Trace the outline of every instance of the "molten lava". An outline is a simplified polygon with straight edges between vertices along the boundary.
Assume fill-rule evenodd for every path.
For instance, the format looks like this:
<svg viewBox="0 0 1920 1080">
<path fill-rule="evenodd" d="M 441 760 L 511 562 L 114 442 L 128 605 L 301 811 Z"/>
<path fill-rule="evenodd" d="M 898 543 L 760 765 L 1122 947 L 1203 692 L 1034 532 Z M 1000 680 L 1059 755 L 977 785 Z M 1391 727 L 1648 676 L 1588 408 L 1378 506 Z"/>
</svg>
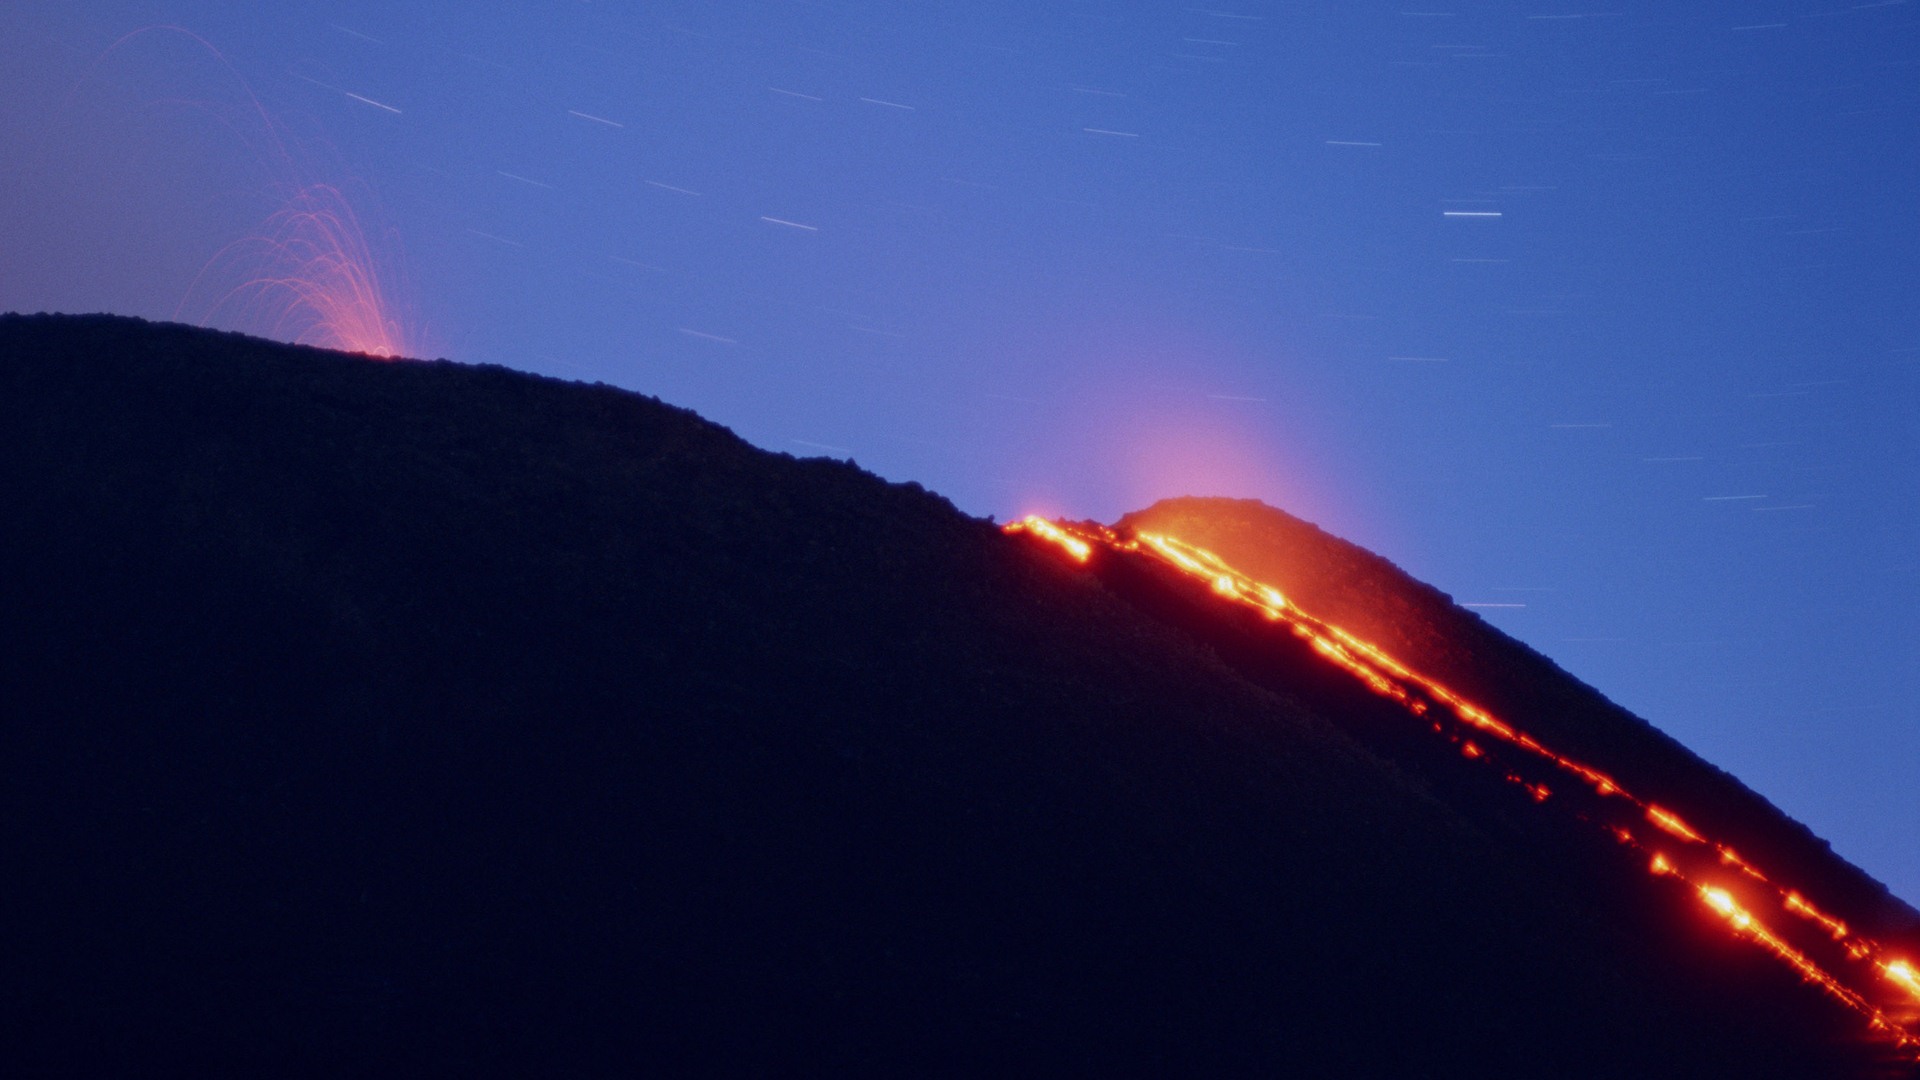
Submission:
<svg viewBox="0 0 1920 1080">
<path fill-rule="evenodd" d="M 1246 577 L 1211 552 L 1162 534 L 1140 532 L 1125 536 L 1104 527 L 1051 522 L 1032 517 L 1005 526 L 1008 533 L 1030 535 L 1060 548 L 1077 564 L 1086 565 L 1095 557 L 1148 560 L 1192 577 L 1222 601 L 1253 610 L 1382 697 L 1396 703 L 1476 764 L 1492 764 L 1501 779 L 1524 789 L 1536 804 L 1553 805 L 1558 790 L 1586 790 L 1588 809 L 1567 811 L 1597 824 L 1617 842 L 1643 854 L 1650 874 L 1682 883 L 1737 937 L 1756 945 L 1833 1000 L 1862 1017 L 1872 1031 L 1920 1061 L 1920 970 L 1882 943 L 1858 933 L 1808 900 L 1802 891 L 1780 885 L 1725 844 L 1714 841 L 1673 812 L 1637 796 L 1602 771 L 1562 755 L 1430 679 L 1416 673 L 1375 646 L 1298 609 L 1275 587 Z"/>
</svg>

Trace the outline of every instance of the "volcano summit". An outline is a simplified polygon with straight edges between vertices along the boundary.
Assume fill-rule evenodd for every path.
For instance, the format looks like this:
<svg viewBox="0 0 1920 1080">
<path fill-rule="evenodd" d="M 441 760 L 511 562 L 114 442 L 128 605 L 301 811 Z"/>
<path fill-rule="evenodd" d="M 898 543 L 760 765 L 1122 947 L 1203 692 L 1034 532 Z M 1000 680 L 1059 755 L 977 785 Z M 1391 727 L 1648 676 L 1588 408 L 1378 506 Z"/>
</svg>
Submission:
<svg viewBox="0 0 1920 1080">
<path fill-rule="evenodd" d="M 1920 950 L 1920 917 L 1759 797 L 1385 561 L 1257 504 L 1176 499 L 1114 524 L 1031 523 L 1014 535 L 845 463 L 767 454 L 689 413 L 631 393 L 443 362 L 395 364 L 124 318 L 0 317 L 0 668 L 8 888 L 0 985 L 11 1074 L 1172 1074 L 1427 1077 L 1909 1076 L 1917 998 L 1897 978 Z M 1761 929 L 1861 1000 L 1848 1001 L 1766 945 Z"/>
</svg>

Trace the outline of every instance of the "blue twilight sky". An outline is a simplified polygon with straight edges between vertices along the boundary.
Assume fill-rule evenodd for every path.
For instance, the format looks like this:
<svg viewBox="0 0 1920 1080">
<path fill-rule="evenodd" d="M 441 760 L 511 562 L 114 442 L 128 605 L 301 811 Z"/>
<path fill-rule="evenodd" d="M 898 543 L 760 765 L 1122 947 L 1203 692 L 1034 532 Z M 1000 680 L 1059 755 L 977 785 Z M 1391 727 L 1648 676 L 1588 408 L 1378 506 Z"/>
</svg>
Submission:
<svg viewBox="0 0 1920 1080">
<path fill-rule="evenodd" d="M 253 2 L 9 0 L 0 24 L 0 308 L 206 318 L 204 269 L 223 246 L 257 233 L 293 182 L 323 180 L 349 192 L 416 351 L 631 387 L 695 409 L 768 449 L 850 457 L 890 478 L 920 480 L 974 514 L 1056 513 L 1107 519 L 1168 494 L 1262 497 L 1391 557 L 1744 779 L 1912 900 L 1920 900 L 1920 508 L 1920 3 L 1835 0 L 1296 3 L 887 2 Z M 242 79 L 283 134 L 284 158 L 248 106 Z M 263 333 L 230 311 L 216 323 Z"/>
</svg>

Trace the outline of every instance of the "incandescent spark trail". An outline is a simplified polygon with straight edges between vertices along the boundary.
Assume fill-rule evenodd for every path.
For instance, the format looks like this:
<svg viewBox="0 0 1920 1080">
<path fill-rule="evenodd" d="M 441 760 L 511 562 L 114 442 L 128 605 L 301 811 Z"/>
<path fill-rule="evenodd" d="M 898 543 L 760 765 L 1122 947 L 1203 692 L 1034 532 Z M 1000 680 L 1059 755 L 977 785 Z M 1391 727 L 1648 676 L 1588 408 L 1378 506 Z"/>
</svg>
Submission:
<svg viewBox="0 0 1920 1080">
<path fill-rule="evenodd" d="M 175 310 L 175 317 L 205 325 L 223 325 L 287 341 L 390 359 L 415 354 L 418 345 L 395 303 L 397 280 L 403 276 L 398 260 L 398 241 L 391 231 L 372 230 L 363 208 L 370 198 L 363 185 L 343 185 L 320 181 L 244 78 L 218 49 L 199 35 L 179 27 L 154 26 L 128 33 L 108 48 L 81 79 L 83 86 L 110 57 L 148 38 L 184 38 L 230 77 L 234 104 L 199 103 L 199 107 L 223 120 L 244 147 L 281 178 L 273 191 L 279 207 L 254 233 L 221 247 L 190 282 Z M 400 108 L 297 73 L 294 77 L 391 114 L 401 115 Z"/>
<path fill-rule="evenodd" d="M 1759 947 L 1832 1000 L 1863 1018 L 1870 1030 L 1916 1061 L 1920 1059 L 1920 969 L 1879 941 L 1858 932 L 1807 899 L 1804 891 L 1777 882 L 1726 845 L 1708 836 L 1673 812 L 1635 794 L 1605 772 L 1559 753 L 1431 679 L 1418 674 L 1372 644 L 1299 609 L 1273 586 L 1251 579 L 1209 551 L 1156 532 L 1122 534 L 1105 527 L 1028 518 L 1005 526 L 1006 533 L 1032 536 L 1059 549 L 1074 563 L 1085 567 L 1098 559 L 1140 560 L 1192 578 L 1222 602 L 1256 613 L 1277 630 L 1287 632 L 1376 694 L 1395 703 L 1470 760 L 1494 767 L 1500 780 L 1521 787 L 1536 804 L 1567 805 L 1567 813 L 1599 825 L 1611 839 L 1645 856 L 1650 874 L 1680 882 L 1737 937 Z M 1582 795 L 1583 810 L 1567 804 L 1574 794 Z"/>
</svg>

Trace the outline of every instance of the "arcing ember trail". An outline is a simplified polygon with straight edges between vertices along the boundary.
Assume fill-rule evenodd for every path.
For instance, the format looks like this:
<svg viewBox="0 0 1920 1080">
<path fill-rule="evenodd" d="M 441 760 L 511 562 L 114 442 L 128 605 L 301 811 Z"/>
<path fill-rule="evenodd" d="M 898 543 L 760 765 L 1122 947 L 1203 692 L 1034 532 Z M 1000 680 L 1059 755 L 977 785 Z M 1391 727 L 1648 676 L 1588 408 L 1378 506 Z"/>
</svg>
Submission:
<svg viewBox="0 0 1920 1080">
<path fill-rule="evenodd" d="M 1701 833 L 1675 813 L 1638 796 L 1610 775 L 1559 753 L 1362 640 L 1297 608 L 1275 587 L 1247 578 L 1210 551 L 1150 531 L 1124 535 L 1102 526 L 1028 518 L 1005 526 L 1008 533 L 1028 535 L 1053 545 L 1079 565 L 1099 559 L 1136 560 L 1198 580 L 1222 603 L 1250 610 L 1309 645 L 1316 654 L 1402 709 L 1491 775 L 1524 790 L 1533 802 L 1596 825 L 1609 838 L 1644 856 L 1650 874 L 1682 883 L 1737 937 L 1758 946 L 1836 1002 L 1860 1016 L 1874 1035 L 1891 1043 L 1901 1055 L 1920 1062 L 1920 967 L 1818 907 L 1802 890 L 1775 880 L 1727 846 Z"/>
</svg>

